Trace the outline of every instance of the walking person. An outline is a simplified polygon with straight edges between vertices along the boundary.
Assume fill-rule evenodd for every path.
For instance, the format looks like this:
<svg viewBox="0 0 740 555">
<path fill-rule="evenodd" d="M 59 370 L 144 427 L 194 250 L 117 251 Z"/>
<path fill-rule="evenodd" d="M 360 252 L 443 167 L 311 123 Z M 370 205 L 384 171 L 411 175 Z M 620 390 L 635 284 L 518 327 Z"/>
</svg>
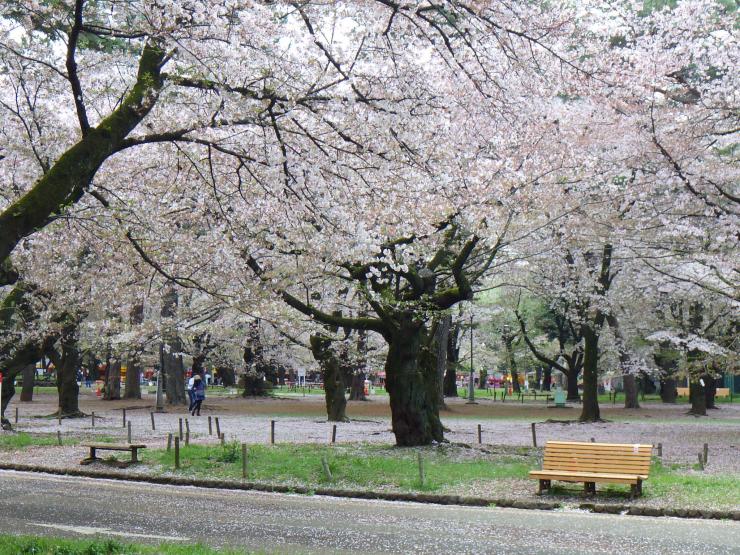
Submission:
<svg viewBox="0 0 740 555">
<path fill-rule="evenodd" d="M 188 381 L 187 386 L 187 391 L 189 398 L 189 407 L 188 412 L 192 412 L 195 400 L 194 397 L 194 388 L 195 376 L 198 374 L 192 374 Z"/>
<path fill-rule="evenodd" d="M 194 399 L 191 410 L 191 415 L 196 417 L 196 415 L 200 416 L 200 411 L 202 403 L 205 398 L 205 383 L 200 375 L 196 375 L 194 379 L 193 392 L 193 399 Z"/>
</svg>

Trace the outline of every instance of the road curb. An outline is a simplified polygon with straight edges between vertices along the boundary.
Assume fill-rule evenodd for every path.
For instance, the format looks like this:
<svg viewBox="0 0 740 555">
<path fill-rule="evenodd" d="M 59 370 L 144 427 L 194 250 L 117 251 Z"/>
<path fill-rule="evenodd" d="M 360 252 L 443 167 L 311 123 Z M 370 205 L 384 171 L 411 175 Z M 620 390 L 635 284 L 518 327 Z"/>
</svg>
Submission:
<svg viewBox="0 0 740 555">
<path fill-rule="evenodd" d="M 328 496 L 344 498 L 412 502 L 443 505 L 513 508 L 531 510 L 554 510 L 568 507 L 558 502 L 534 501 L 473 497 L 469 496 L 384 492 L 309 487 L 222 480 L 208 480 L 169 476 L 155 476 L 124 474 L 113 472 L 51 467 L 8 463 L 0 463 L 0 470 L 5 470 L 40 473 L 55 475 L 138 482 L 165 485 L 186 486 L 213 489 L 223 489 Z M 704 510 L 677 508 L 660 508 L 613 504 L 581 503 L 577 508 L 595 513 L 618 514 L 626 514 L 639 516 L 711 519 L 740 521 L 740 510 Z"/>
</svg>

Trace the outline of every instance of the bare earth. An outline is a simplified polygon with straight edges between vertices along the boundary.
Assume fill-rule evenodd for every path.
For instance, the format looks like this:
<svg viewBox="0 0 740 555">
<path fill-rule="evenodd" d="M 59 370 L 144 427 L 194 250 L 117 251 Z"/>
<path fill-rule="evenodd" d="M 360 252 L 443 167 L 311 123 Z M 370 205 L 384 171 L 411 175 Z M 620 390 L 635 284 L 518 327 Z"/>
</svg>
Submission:
<svg viewBox="0 0 740 555">
<path fill-rule="evenodd" d="M 448 431 L 445 436 L 453 445 L 449 448 L 467 458 L 481 452 L 505 455 L 513 452 L 505 446 L 532 446 L 531 423 L 536 421 L 537 441 L 541 447 L 548 440 L 567 440 L 662 444 L 664 464 L 694 464 L 705 442 L 709 444 L 709 462 L 703 474 L 740 474 L 740 404 L 723 404 L 704 419 L 686 415 L 687 405 L 644 404 L 640 410 L 627 410 L 609 405 L 602 406 L 603 423 L 577 424 L 580 406 L 563 409 L 546 408 L 543 401 L 519 403 L 514 401 L 500 402 L 482 396 L 476 405 L 467 405 L 463 399 L 451 399 L 441 417 Z M 91 418 L 64 419 L 61 426 L 63 436 L 90 440 L 97 436 L 114 437 L 126 442 L 121 409 L 125 408 L 132 425 L 133 441 L 160 448 L 166 445 L 167 434 L 177 432 L 180 418 L 188 417 L 192 441 L 199 443 L 217 442 L 216 437 L 208 434 L 208 416 L 219 417 L 221 429 L 229 439 L 252 444 L 269 442 L 270 420 L 276 420 L 276 441 L 280 443 L 328 443 L 332 425 L 326 421 L 324 399 L 319 396 L 260 399 L 210 396 L 205 403 L 200 417 L 190 417 L 184 407 L 166 407 L 166 413 L 156 414 L 156 431 L 152 431 L 150 416 L 154 403 L 153 395 L 138 401 L 102 401 L 83 388 L 79 407 L 87 414 L 96 413 L 96 427 L 92 428 Z M 373 442 L 390 445 L 394 444 L 387 396 L 376 396 L 365 402 L 349 402 L 347 412 L 352 421 L 338 424 L 337 443 Z M 54 446 L 0 451 L 0 462 L 30 464 L 64 468 L 77 468 L 85 450 L 80 446 Z M 41 394 L 31 403 L 17 403 L 17 396 L 5 414 L 13 420 L 16 405 L 21 416 L 15 429 L 34 433 L 55 433 L 59 428 L 56 419 L 44 418 L 56 409 L 56 395 Z M 454 494 L 515 498 L 533 498 L 534 484 L 532 480 L 499 480 L 497 484 L 470 484 L 466 492 L 456 488 Z M 659 502 L 643 498 L 639 503 L 665 505 L 671 501 L 664 498 Z M 477 424 L 483 427 L 482 445 L 477 444 Z M 143 469 L 134 467 L 120 471 L 135 474 Z"/>
</svg>

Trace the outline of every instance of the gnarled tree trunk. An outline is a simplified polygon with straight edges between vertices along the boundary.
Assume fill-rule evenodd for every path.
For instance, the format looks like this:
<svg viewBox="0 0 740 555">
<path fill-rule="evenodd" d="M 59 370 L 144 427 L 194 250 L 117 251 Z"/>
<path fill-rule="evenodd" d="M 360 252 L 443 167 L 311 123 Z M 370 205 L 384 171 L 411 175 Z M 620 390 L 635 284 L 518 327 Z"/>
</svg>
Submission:
<svg viewBox="0 0 740 555">
<path fill-rule="evenodd" d="M 411 321 L 403 321 L 395 331 L 387 338 L 389 345 L 385 366 L 386 378 L 386 389 L 389 393 L 392 418 L 392 427 L 398 446 L 408 446 L 427 445 L 435 441 L 443 441 L 443 429 L 439 416 L 437 364 L 430 364 L 434 357 L 428 353 L 422 353 L 423 348 L 429 348 L 425 343 L 424 324 Z"/>
<path fill-rule="evenodd" d="M 22 388 L 20 396 L 20 402 L 32 402 L 36 375 L 36 364 L 27 364 L 22 371 Z"/>
<path fill-rule="evenodd" d="M 327 337 L 314 334 L 310 338 L 311 350 L 314 358 L 319 364 L 322 371 L 324 386 L 325 398 L 328 420 L 338 422 L 348 421 L 346 414 L 346 407 L 347 401 L 345 395 L 346 385 L 340 361 L 331 347 L 332 340 Z"/>
<path fill-rule="evenodd" d="M 168 404 L 187 404 L 187 398 L 185 388 L 185 369 L 183 364 L 181 352 L 182 348 L 180 339 L 172 322 L 167 322 L 163 331 L 164 347 L 162 356 L 163 364 L 164 387 Z M 161 316 L 165 319 L 175 319 L 178 303 L 178 293 L 174 286 L 170 284 L 163 295 L 161 312 Z"/>
</svg>

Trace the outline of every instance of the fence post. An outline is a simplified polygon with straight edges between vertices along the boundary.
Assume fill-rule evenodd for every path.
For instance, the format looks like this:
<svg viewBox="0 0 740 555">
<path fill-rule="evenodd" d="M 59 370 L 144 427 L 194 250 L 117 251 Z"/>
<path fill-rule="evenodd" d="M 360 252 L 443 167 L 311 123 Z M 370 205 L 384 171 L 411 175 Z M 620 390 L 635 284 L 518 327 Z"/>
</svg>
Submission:
<svg viewBox="0 0 740 555">
<path fill-rule="evenodd" d="M 270 428 L 270 443 L 273 444 L 275 443 L 275 424 L 276 424 L 275 420 L 271 420 L 270 423 L 271 427 Z"/>
<path fill-rule="evenodd" d="M 180 438 L 175 436 L 174 440 L 175 462 L 175 469 L 179 469 L 180 467 Z"/>
<path fill-rule="evenodd" d="M 704 443 L 703 446 L 703 455 L 704 465 L 706 465 L 708 461 L 708 443 Z"/>
<path fill-rule="evenodd" d="M 180 440 L 182 440 L 184 436 L 183 431 L 183 418 L 180 417 L 179 420 L 179 434 L 178 436 Z"/>
<path fill-rule="evenodd" d="M 247 466 L 247 447 L 246 443 L 242 443 L 242 475 L 243 479 L 247 478 L 248 471 Z"/>
<path fill-rule="evenodd" d="M 131 444 L 132 442 L 132 425 L 130 421 L 128 421 L 127 424 L 127 433 L 128 443 Z"/>
<path fill-rule="evenodd" d="M 168 433 L 167 440 L 167 450 L 168 452 L 171 450 L 172 446 L 173 435 L 172 433 Z"/>
<path fill-rule="evenodd" d="M 331 443 L 334 444 L 336 441 L 336 436 L 337 428 L 336 424 L 333 424 L 332 429 L 331 439 Z"/>
<path fill-rule="evenodd" d="M 57 430 L 57 434 L 58 444 L 60 447 L 62 444 L 62 439 L 61 430 Z"/>
<path fill-rule="evenodd" d="M 533 446 L 537 448 L 536 428 L 536 423 L 532 422 L 534 423 L 531 423 L 531 429 Z"/>
<path fill-rule="evenodd" d="M 208 419 L 208 430 L 209 436 L 212 435 L 212 418 L 209 414 Z"/>
<path fill-rule="evenodd" d="M 220 438 L 222 447 L 223 446 L 225 446 L 225 433 L 221 433 Z"/>
<path fill-rule="evenodd" d="M 126 410 L 124 407 L 122 410 L 122 427 L 126 428 L 126 421 L 127 423 L 126 414 Z"/>
<path fill-rule="evenodd" d="M 95 425 L 95 413 L 93 410 L 91 414 L 91 420 L 92 426 L 94 429 Z"/>
<path fill-rule="evenodd" d="M 219 439 L 221 436 L 220 424 L 219 417 L 215 417 L 215 420 L 216 434 Z"/>
<path fill-rule="evenodd" d="M 482 428 L 481 424 L 478 424 L 477 427 L 477 432 L 478 444 L 482 444 Z"/>
<path fill-rule="evenodd" d="M 152 429 L 153 431 L 156 430 L 154 412 L 150 412 L 150 416 Z"/>
</svg>

